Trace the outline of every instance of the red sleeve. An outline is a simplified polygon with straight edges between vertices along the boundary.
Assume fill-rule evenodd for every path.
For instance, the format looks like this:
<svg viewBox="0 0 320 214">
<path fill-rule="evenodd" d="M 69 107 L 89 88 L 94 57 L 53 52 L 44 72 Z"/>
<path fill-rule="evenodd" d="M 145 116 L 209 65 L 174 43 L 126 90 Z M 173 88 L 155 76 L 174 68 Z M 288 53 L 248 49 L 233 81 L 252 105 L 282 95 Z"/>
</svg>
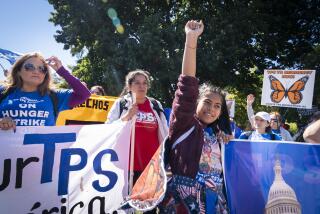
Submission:
<svg viewBox="0 0 320 214">
<path fill-rule="evenodd" d="M 169 133 L 170 142 L 174 143 L 176 139 L 193 126 L 197 122 L 194 116 L 196 112 L 197 101 L 198 97 L 198 81 L 195 77 L 180 75 L 177 86 L 178 87 L 175 93 L 175 97 L 172 106 L 172 113 L 170 118 L 170 122 Z"/>
</svg>

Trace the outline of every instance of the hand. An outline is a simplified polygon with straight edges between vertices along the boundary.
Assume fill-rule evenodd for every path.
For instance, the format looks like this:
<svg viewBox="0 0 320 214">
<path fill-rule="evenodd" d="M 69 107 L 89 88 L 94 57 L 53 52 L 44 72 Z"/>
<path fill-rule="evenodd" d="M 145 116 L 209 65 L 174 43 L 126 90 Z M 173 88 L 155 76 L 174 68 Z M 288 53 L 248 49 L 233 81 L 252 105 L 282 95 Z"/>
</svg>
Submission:
<svg viewBox="0 0 320 214">
<path fill-rule="evenodd" d="M 132 105 L 128 110 L 121 118 L 122 121 L 128 121 L 132 119 L 138 112 L 138 106 L 136 103 Z"/>
<path fill-rule="evenodd" d="M 219 142 L 224 142 L 222 143 L 226 144 L 231 140 L 235 138 L 233 137 L 235 136 L 226 134 L 222 131 L 221 131 L 217 134 L 217 138 Z"/>
<path fill-rule="evenodd" d="M 255 98 L 253 94 L 249 94 L 247 97 L 247 104 L 248 106 L 252 106 L 252 105 L 255 100 Z"/>
<path fill-rule="evenodd" d="M 6 130 L 13 129 L 15 132 L 16 128 L 16 124 L 14 120 L 13 121 L 11 117 L 3 117 L 5 118 L 0 118 L 0 129 L 2 130 Z"/>
<path fill-rule="evenodd" d="M 201 35 L 204 29 L 204 24 L 202 23 L 202 19 L 200 22 L 193 20 L 189 21 L 188 21 L 185 26 L 185 31 L 186 35 L 191 35 L 197 38 Z"/>
<path fill-rule="evenodd" d="M 47 59 L 46 60 L 46 61 L 50 67 L 51 67 L 56 71 L 57 71 L 62 67 L 62 63 L 61 62 L 57 57 L 53 56 Z"/>
<path fill-rule="evenodd" d="M 197 40 L 198 38 L 202 33 L 204 29 L 204 23 L 203 25 L 202 21 L 198 22 L 193 20 L 189 21 L 188 21 L 185 26 L 186 40 L 186 45 L 191 48 L 195 49 L 197 44 Z"/>
</svg>

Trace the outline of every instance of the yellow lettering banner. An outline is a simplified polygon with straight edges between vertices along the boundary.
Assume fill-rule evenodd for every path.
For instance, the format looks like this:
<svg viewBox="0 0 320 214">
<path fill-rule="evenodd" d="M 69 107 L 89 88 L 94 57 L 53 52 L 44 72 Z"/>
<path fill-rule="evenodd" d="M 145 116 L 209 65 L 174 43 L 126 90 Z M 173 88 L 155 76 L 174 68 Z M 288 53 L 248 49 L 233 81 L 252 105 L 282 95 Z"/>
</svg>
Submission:
<svg viewBox="0 0 320 214">
<path fill-rule="evenodd" d="M 108 113 L 113 104 L 118 97 L 107 96 L 103 96 L 91 95 L 91 97 L 83 103 L 77 106 L 70 110 L 67 110 L 60 112 L 58 117 L 56 123 L 57 126 L 61 125 L 90 124 L 96 124 L 103 123 L 106 121 Z"/>
</svg>

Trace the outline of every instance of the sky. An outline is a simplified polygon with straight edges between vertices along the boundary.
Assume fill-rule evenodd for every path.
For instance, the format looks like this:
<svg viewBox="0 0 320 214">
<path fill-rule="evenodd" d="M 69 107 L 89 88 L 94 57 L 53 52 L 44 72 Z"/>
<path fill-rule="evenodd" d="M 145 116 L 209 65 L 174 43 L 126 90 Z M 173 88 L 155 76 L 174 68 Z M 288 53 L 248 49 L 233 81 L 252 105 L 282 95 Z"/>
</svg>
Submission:
<svg viewBox="0 0 320 214">
<path fill-rule="evenodd" d="M 1 0 L 0 3 L 0 48 L 20 53 L 23 53 L 39 51 L 47 58 L 53 55 L 58 56 L 65 66 L 76 64 L 76 57 L 72 57 L 70 51 L 63 49 L 63 44 L 57 43 L 54 37 L 56 31 L 59 27 L 48 21 L 51 15 L 50 13 L 55 9 L 45 0 Z M 1 65 L 6 68 L 11 68 L 9 62 L 3 59 L 0 59 Z M 3 71 L 0 67 L 0 80 L 4 80 Z"/>
</svg>

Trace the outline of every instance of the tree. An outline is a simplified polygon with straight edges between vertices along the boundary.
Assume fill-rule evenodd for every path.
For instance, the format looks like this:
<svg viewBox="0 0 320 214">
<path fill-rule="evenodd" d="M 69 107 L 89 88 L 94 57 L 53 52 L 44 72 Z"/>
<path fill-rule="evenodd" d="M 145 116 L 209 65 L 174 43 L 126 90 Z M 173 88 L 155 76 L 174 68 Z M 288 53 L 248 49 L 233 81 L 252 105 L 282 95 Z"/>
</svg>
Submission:
<svg viewBox="0 0 320 214">
<path fill-rule="evenodd" d="M 316 0 L 277 0 L 265 1 L 259 0 L 243 1 L 218 0 L 208 1 L 152 1 L 80 0 L 75 1 L 61 0 L 49 0 L 55 9 L 50 20 L 55 24 L 61 26 L 61 30 L 57 31 L 56 40 L 64 44 L 65 49 L 71 49 L 73 54 L 87 53 L 73 71 L 90 85 L 99 84 L 104 86 L 109 95 L 119 95 L 124 78 L 128 71 L 138 68 L 148 70 L 152 75 L 154 81 L 150 92 L 152 96 L 159 98 L 167 107 L 171 104 L 177 78 L 180 72 L 184 43 L 184 25 L 187 20 L 195 18 L 204 20 L 205 26 L 205 31 L 198 45 L 198 75 L 201 82 L 209 80 L 215 84 L 238 92 L 237 96 L 244 99 L 239 106 L 244 106 L 245 98 L 248 93 L 253 93 L 259 97 L 262 85 L 262 74 L 264 69 L 275 68 L 315 68 L 319 72 L 320 3 Z M 112 8 L 116 10 L 118 17 L 124 27 L 124 33 L 117 32 L 114 24 L 119 24 L 117 19 L 113 16 L 113 20 L 108 17 L 107 11 Z M 319 101 L 319 86 L 315 91 L 315 100 Z M 242 122 L 247 118 L 242 115 L 238 115 Z"/>
</svg>

